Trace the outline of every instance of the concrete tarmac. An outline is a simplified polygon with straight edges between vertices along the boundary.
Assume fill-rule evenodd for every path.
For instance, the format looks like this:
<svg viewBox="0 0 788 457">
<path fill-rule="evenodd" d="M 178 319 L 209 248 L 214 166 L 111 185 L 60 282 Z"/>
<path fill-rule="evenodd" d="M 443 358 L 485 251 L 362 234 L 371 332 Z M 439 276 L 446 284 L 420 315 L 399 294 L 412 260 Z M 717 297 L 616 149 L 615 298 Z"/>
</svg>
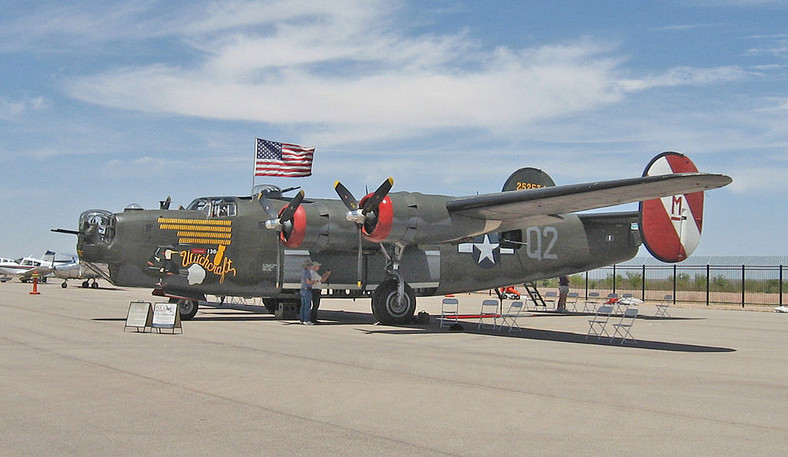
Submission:
<svg viewBox="0 0 788 457">
<path fill-rule="evenodd" d="M 482 456 L 486 455 L 783 456 L 788 446 L 788 314 L 672 307 L 670 319 L 653 319 L 654 308 L 644 305 L 632 331 L 639 343 L 615 344 L 585 338 L 589 315 L 539 315 L 519 319 L 523 331 L 478 330 L 472 321 L 461 332 L 440 328 L 434 318 L 429 325 L 398 327 L 374 325 L 368 300 L 323 300 L 320 326 L 305 326 L 293 321 L 278 321 L 258 307 L 235 306 L 203 307 L 194 320 L 183 322 L 183 334 L 141 333 L 124 327 L 130 300 L 158 301 L 146 289 L 80 289 L 75 282 L 65 290 L 56 281 L 38 286 L 42 295 L 30 295 L 31 285 L 14 282 L 0 284 L 0 440 L 3 456 L 103 455 L 273 455 L 282 456 L 435 455 Z M 460 295 L 461 312 L 477 312 L 483 295 Z M 440 297 L 420 299 L 416 309 L 439 315 Z"/>
</svg>

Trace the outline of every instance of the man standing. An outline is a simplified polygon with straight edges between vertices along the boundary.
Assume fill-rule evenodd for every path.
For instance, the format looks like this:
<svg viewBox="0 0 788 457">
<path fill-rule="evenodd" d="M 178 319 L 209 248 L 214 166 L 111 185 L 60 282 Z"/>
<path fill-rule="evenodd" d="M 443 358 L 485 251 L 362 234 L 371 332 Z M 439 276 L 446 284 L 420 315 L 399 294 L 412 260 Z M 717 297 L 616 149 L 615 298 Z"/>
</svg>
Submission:
<svg viewBox="0 0 788 457">
<path fill-rule="evenodd" d="M 320 304 L 322 283 L 326 281 L 331 276 L 331 269 L 321 276 L 319 272 L 321 265 L 319 262 L 312 262 L 311 277 L 313 281 L 312 290 L 312 297 L 310 322 L 314 324 L 318 324 L 317 317 L 317 312 Z"/>
<path fill-rule="evenodd" d="M 562 275 L 559 279 L 559 297 L 557 307 L 557 311 L 562 313 L 566 313 L 566 301 L 569 291 L 569 286 L 570 282 L 568 277 Z"/>
<path fill-rule="evenodd" d="M 301 279 L 301 287 L 300 291 L 301 301 L 301 306 L 299 312 L 300 323 L 307 325 L 313 325 L 310 319 L 312 295 L 312 287 L 315 282 L 313 281 L 311 273 L 312 265 L 312 261 L 304 261 Z"/>
</svg>

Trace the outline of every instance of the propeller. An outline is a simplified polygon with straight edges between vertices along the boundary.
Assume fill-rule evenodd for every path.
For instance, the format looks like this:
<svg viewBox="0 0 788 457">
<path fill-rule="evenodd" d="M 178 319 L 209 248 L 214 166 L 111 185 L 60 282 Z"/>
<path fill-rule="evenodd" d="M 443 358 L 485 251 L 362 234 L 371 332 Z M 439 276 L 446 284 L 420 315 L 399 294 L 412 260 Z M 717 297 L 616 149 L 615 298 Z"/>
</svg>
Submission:
<svg viewBox="0 0 788 457">
<path fill-rule="evenodd" d="M 292 225 L 291 221 L 294 215 L 304 198 L 305 193 L 302 189 L 298 194 L 296 194 L 288 205 L 279 213 L 274 210 L 270 202 L 265 196 L 265 194 L 261 192 L 258 197 L 259 202 L 264 212 L 268 218 L 265 222 L 266 228 L 279 231 L 286 235 L 292 229 Z"/>
<path fill-rule="evenodd" d="M 362 285 L 363 267 L 363 251 L 362 253 L 363 234 L 362 230 L 365 229 L 368 234 L 374 230 L 377 218 L 376 211 L 386 197 L 393 186 L 393 178 L 389 176 L 378 188 L 375 192 L 365 199 L 362 207 L 353 195 L 343 184 L 338 181 L 335 182 L 335 190 L 342 201 L 349 210 L 346 216 L 347 220 L 356 223 L 357 227 L 358 237 L 357 274 L 357 284 L 360 289 Z"/>
</svg>

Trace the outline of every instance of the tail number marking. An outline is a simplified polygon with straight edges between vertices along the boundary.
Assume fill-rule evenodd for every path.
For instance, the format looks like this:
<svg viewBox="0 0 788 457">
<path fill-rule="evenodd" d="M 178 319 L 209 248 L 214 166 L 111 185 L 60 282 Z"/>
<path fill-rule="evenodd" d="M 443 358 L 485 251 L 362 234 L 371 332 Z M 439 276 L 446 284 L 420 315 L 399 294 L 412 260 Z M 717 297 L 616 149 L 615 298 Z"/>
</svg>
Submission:
<svg viewBox="0 0 788 457">
<path fill-rule="evenodd" d="M 552 252 L 558 240 L 558 231 L 555 227 L 549 226 L 542 229 L 539 227 L 528 227 L 526 230 L 526 253 L 528 257 L 540 260 L 553 260 L 558 259 L 558 255 Z"/>
</svg>

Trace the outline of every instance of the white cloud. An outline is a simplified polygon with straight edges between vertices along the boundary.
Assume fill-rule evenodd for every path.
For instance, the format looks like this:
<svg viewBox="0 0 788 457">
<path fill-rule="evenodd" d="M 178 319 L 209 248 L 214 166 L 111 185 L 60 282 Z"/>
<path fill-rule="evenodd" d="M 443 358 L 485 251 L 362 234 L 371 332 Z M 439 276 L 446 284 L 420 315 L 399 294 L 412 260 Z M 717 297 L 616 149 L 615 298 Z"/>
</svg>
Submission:
<svg viewBox="0 0 788 457">
<path fill-rule="evenodd" d="M 640 91 L 652 88 L 661 87 L 684 86 L 705 85 L 720 82 L 743 80 L 748 77 L 748 72 L 737 66 L 728 66 L 708 68 L 701 68 L 684 66 L 670 69 L 666 72 L 659 74 L 649 76 L 644 78 L 621 80 L 620 85 L 626 91 Z"/>
<path fill-rule="evenodd" d="M 47 100 L 43 97 L 26 98 L 19 101 L 12 101 L 0 96 L 0 120 L 11 121 L 19 118 L 29 111 L 35 111 L 44 108 L 47 104 Z"/>
</svg>

